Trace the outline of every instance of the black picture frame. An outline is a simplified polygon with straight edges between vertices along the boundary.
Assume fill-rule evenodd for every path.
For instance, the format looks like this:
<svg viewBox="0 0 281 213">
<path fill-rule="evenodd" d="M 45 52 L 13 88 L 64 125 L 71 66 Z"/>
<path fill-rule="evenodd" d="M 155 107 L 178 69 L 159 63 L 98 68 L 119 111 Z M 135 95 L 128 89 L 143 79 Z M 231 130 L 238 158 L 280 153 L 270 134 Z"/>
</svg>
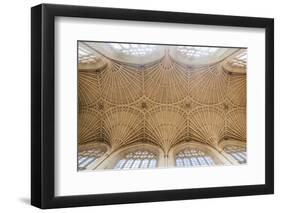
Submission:
<svg viewBox="0 0 281 213">
<path fill-rule="evenodd" d="M 176 200 L 206 198 L 268 194 L 274 193 L 274 20 L 270 18 L 264 18 L 232 16 L 186 13 L 157 11 L 123 9 L 119 9 L 96 7 L 74 6 L 46 4 L 42 4 L 31 8 L 31 125 L 31 204 L 42 209 L 51 208 L 70 207 L 114 204 L 148 202 Z M 232 26 L 254 28 L 261 28 L 265 29 L 266 40 L 265 57 L 265 87 L 266 101 L 265 112 L 266 116 L 265 121 L 265 184 L 257 185 L 232 186 L 208 188 L 168 190 L 103 194 L 63 196 L 56 197 L 54 194 L 55 184 L 54 156 L 55 144 L 55 88 L 54 81 L 55 75 L 54 62 L 55 58 L 54 29 L 55 17 L 66 17 L 95 18 L 104 19 L 175 23 L 224 26 Z"/>
</svg>

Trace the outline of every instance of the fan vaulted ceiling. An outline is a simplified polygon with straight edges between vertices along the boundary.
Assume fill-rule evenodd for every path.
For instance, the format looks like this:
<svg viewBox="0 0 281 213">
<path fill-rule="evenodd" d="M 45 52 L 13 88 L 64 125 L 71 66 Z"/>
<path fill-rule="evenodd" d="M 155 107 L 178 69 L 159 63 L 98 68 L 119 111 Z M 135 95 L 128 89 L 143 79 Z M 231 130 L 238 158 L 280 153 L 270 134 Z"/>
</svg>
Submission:
<svg viewBox="0 0 281 213">
<path fill-rule="evenodd" d="M 246 49 L 179 46 L 109 43 L 79 42 L 78 92 L 79 106 L 79 143 L 95 142 L 106 143 L 114 149 L 134 143 L 151 143 L 157 145 L 167 153 L 172 146 L 183 141 L 196 141 L 211 144 L 218 144 L 222 139 L 231 138 L 246 142 L 246 60 L 247 54 Z"/>
</svg>

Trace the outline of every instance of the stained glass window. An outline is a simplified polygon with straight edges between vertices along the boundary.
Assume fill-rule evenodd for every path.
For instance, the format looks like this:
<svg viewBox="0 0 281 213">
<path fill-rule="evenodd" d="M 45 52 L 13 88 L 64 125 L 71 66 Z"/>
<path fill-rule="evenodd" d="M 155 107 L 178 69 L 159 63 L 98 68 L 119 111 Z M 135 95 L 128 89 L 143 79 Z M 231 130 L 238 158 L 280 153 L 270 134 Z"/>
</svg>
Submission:
<svg viewBox="0 0 281 213">
<path fill-rule="evenodd" d="M 87 168 L 87 166 L 88 166 L 105 153 L 105 150 L 101 148 L 94 148 L 96 149 L 91 149 L 84 151 L 79 152 L 78 155 L 78 170 L 83 170 Z"/>
<path fill-rule="evenodd" d="M 184 55 L 189 57 L 193 57 L 195 58 L 208 56 L 212 55 L 218 51 L 219 49 L 220 48 L 210 47 L 201 47 L 183 46 L 179 46 L 177 49 L 180 53 Z"/>
<path fill-rule="evenodd" d="M 186 148 L 178 153 L 176 156 L 176 166 L 179 167 L 184 167 L 203 166 L 208 166 L 215 165 L 215 163 L 213 159 L 201 150 L 194 148 Z"/>
<path fill-rule="evenodd" d="M 122 53 L 128 55 L 142 56 L 150 54 L 156 49 L 155 45 L 138 44 L 134 44 L 116 43 L 112 43 L 111 45 L 113 49 L 114 49 L 121 52 Z"/>
<path fill-rule="evenodd" d="M 97 55 L 95 51 L 92 47 L 87 44 L 83 42 L 80 42 L 79 44 L 78 55 L 79 63 L 94 63 L 98 61 L 98 59 Z"/>
<path fill-rule="evenodd" d="M 130 169 L 149 168 L 153 168 L 157 167 L 157 159 L 155 154 L 149 151 L 145 150 L 138 150 L 134 152 L 130 152 L 125 155 L 124 158 L 120 159 L 115 166 L 114 169 Z"/>
<path fill-rule="evenodd" d="M 233 145 L 229 145 L 225 147 L 224 146 L 224 151 L 232 156 L 238 163 L 243 164 L 247 162 L 247 158 L 246 149 L 243 147 Z"/>
</svg>

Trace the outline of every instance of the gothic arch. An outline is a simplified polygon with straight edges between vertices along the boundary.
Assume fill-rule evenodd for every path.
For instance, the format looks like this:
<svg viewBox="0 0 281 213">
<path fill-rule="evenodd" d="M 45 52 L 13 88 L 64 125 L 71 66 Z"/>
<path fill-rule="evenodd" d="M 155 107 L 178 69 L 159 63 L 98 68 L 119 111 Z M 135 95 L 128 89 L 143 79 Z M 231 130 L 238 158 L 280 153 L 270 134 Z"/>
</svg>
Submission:
<svg viewBox="0 0 281 213">
<path fill-rule="evenodd" d="M 121 160 L 126 154 L 137 151 L 142 150 L 144 150 L 153 153 L 156 157 L 157 163 L 157 167 L 162 167 L 164 164 L 164 154 L 161 148 L 155 145 L 150 144 L 146 143 L 136 143 L 128 146 L 121 147 L 111 152 L 107 159 L 100 165 L 98 169 L 112 169 L 115 167 L 119 160 Z"/>
<path fill-rule="evenodd" d="M 230 164 L 224 156 L 216 149 L 212 146 L 208 144 L 196 141 L 190 141 L 186 142 L 182 142 L 174 146 L 169 152 L 169 165 L 171 166 L 175 166 L 176 155 L 181 151 L 186 150 L 184 149 L 194 148 L 199 150 L 206 154 L 206 156 L 210 156 L 214 161 L 214 162 L 216 165 L 220 165 L 222 164 L 226 165 Z"/>
</svg>

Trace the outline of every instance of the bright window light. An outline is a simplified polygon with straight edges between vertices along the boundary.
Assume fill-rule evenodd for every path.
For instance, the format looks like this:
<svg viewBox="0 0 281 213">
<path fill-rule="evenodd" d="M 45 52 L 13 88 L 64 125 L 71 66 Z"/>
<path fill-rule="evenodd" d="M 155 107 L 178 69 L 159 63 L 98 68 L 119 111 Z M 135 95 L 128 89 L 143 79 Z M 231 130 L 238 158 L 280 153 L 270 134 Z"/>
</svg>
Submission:
<svg viewBox="0 0 281 213">
<path fill-rule="evenodd" d="M 115 166 L 114 169 L 129 169 L 148 168 L 153 168 L 157 167 L 157 162 L 156 155 L 146 150 L 136 150 L 138 151 L 128 153 L 123 157 L 125 158 L 120 159 Z"/>
<path fill-rule="evenodd" d="M 93 50 L 93 49 L 88 46 L 87 45 L 83 43 L 79 43 L 78 56 L 80 64 L 81 63 L 95 63 L 97 60 L 97 56 Z"/>
<path fill-rule="evenodd" d="M 193 148 L 188 148 L 179 152 L 176 156 L 176 166 L 179 167 L 185 167 L 202 166 L 210 166 L 215 164 L 212 158 L 205 153 L 200 150 Z"/>
<path fill-rule="evenodd" d="M 105 150 L 101 148 L 90 149 L 92 150 L 83 151 L 78 153 L 78 168 L 79 170 L 83 170 L 87 169 L 87 165 L 88 166 L 105 153 Z"/>
<path fill-rule="evenodd" d="M 184 46 L 180 46 L 176 48 L 181 54 L 186 56 L 196 58 L 209 56 L 215 54 L 219 49 L 220 48 L 210 47 L 196 47 Z"/>
<path fill-rule="evenodd" d="M 247 64 L 247 52 L 245 52 L 247 51 L 243 52 L 239 54 L 229 62 L 230 64 L 231 65 L 235 67 L 238 67 L 245 68 Z"/>
<path fill-rule="evenodd" d="M 239 164 L 243 164 L 247 162 L 247 158 L 246 149 L 242 147 L 238 146 L 231 145 L 224 147 L 224 151 L 231 155 Z"/>
<path fill-rule="evenodd" d="M 150 54 L 156 49 L 155 45 L 136 44 L 123 44 L 114 43 L 110 44 L 113 49 L 117 50 L 126 55 L 141 56 L 149 55 Z"/>
</svg>

